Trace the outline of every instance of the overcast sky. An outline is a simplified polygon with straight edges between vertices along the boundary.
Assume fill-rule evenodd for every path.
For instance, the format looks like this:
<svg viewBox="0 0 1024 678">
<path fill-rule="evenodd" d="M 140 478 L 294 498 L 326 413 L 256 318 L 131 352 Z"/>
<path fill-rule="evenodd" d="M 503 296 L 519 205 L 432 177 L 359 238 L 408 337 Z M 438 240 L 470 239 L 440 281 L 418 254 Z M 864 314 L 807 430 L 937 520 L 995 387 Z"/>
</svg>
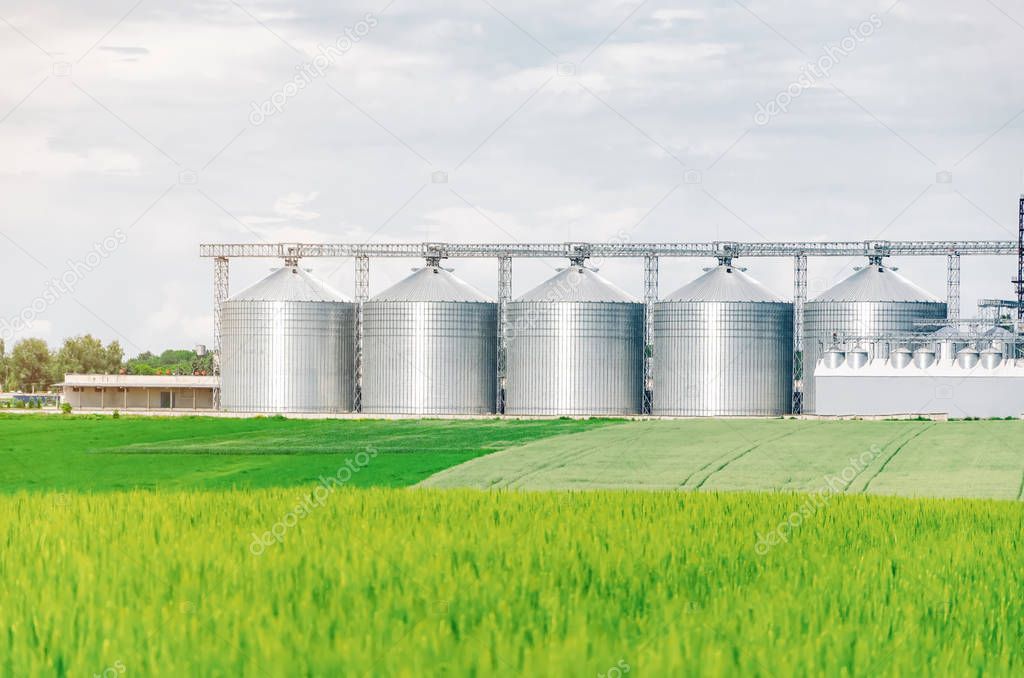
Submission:
<svg viewBox="0 0 1024 678">
<path fill-rule="evenodd" d="M 20 315 L 33 320 L 21 334 L 59 343 L 64 336 L 88 332 L 123 343 L 128 354 L 212 342 L 212 264 L 198 257 L 199 242 L 567 241 L 969 239 L 1016 239 L 1017 197 L 1024 187 L 1024 93 L 1020 72 L 1024 0 L 844 2 L 541 2 L 508 0 L 336 2 L 97 0 L 88 3 L 6 0 L 0 4 L 0 196 L 0 255 L 4 264 L 0 327 Z M 1008 297 L 1015 261 L 1008 257 L 963 260 L 963 314 L 973 315 L 977 297 Z M 782 296 L 791 297 L 791 261 L 745 260 L 740 264 Z M 920 285 L 944 297 L 945 259 L 892 261 Z M 847 275 L 861 261 L 820 259 L 810 262 L 811 295 Z M 662 263 L 663 294 L 697 276 L 711 261 L 667 260 Z M 496 262 L 455 261 L 456 272 L 489 294 L 496 293 Z M 347 295 L 353 292 L 352 260 L 304 262 Z M 639 261 L 604 261 L 601 272 L 636 295 L 642 290 Z M 564 261 L 516 263 L 513 292 L 524 293 Z M 380 291 L 419 262 L 373 262 L 370 292 Z M 233 263 L 231 289 L 237 292 L 267 273 L 273 262 Z"/>
</svg>

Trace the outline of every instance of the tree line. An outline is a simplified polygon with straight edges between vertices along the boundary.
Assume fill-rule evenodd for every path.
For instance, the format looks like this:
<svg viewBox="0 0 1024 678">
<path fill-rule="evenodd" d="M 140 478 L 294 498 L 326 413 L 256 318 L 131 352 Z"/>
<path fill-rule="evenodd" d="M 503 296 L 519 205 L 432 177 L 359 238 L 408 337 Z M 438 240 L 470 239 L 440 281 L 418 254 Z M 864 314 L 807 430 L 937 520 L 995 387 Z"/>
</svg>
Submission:
<svg viewBox="0 0 1024 678">
<path fill-rule="evenodd" d="M 62 381 L 65 374 L 135 374 L 144 375 L 167 374 L 213 374 L 212 355 L 198 356 L 194 350 L 167 350 L 158 355 L 147 351 L 126 360 L 120 342 L 112 341 L 104 346 L 101 340 L 87 334 L 65 339 L 59 349 L 53 351 L 44 340 L 36 338 L 23 339 L 14 344 L 8 354 L 4 341 L 0 338 L 0 387 L 6 391 L 38 392 L 50 390 L 51 386 Z"/>
</svg>

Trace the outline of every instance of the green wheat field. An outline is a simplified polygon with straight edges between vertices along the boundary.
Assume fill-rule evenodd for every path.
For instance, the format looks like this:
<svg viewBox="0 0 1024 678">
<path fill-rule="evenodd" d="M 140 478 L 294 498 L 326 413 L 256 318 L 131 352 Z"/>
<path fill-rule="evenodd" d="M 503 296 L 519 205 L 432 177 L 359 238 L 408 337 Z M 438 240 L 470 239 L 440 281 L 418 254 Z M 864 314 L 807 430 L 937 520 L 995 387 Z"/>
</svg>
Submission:
<svg viewBox="0 0 1024 678">
<path fill-rule="evenodd" d="M 0 676 L 166 675 L 170 676 L 697 675 L 1020 675 L 1024 670 L 1023 505 L 1015 500 L 1024 464 L 1021 422 L 829 422 L 766 420 L 742 422 L 413 422 L 168 419 L 10 415 L 0 421 Z M 639 455 L 624 486 L 665 475 L 666 455 L 689 461 L 700 474 L 677 490 L 655 489 L 530 489 L 522 480 L 559 467 L 543 450 L 561 447 L 591 485 L 598 466 L 608 467 L 613 440 L 619 440 L 618 456 Z M 495 457 L 504 466 L 517 450 L 535 466 L 512 465 L 519 489 L 437 489 L 424 486 Z M 878 452 L 845 490 L 826 495 L 812 493 L 818 475 L 841 470 L 847 452 L 873 444 Z M 951 494 L 940 473 L 961 477 L 971 493 L 1001 498 L 908 498 L 875 494 Z M 764 469 L 762 493 L 746 487 L 757 468 Z M 560 471 L 559 485 L 576 472 Z"/>
</svg>

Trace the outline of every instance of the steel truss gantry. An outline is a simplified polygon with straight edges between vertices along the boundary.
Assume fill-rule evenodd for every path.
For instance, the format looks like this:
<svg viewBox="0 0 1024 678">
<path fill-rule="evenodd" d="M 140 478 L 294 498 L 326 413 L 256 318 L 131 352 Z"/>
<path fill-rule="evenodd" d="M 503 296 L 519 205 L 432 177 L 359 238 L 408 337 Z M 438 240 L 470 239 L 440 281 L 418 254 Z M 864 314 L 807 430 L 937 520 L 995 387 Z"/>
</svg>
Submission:
<svg viewBox="0 0 1024 678">
<path fill-rule="evenodd" d="M 362 365 L 362 303 L 369 299 L 369 258 L 416 258 L 434 261 L 450 258 L 496 258 L 499 263 L 498 287 L 499 315 L 497 376 L 498 382 L 497 412 L 503 412 L 507 344 L 506 307 L 512 296 L 512 258 L 564 258 L 579 262 L 591 258 L 638 258 L 643 260 L 644 301 L 647 307 L 644 328 L 644 411 L 650 412 L 653 387 L 652 381 L 653 329 L 652 305 L 658 298 L 659 258 L 664 257 L 704 257 L 728 260 L 739 257 L 794 258 L 794 367 L 793 412 L 802 412 L 802 343 L 804 307 L 807 297 L 807 257 L 867 257 L 874 260 L 894 256 L 947 256 L 947 298 L 950 320 L 957 320 L 960 310 L 960 256 L 1018 255 L 1020 269 L 1024 269 L 1024 200 L 1022 196 L 1020 207 L 1020 242 L 989 240 L 917 241 L 737 242 L 733 241 L 641 243 L 625 242 L 503 243 L 260 243 L 200 245 L 200 257 L 214 259 L 215 305 L 215 349 L 220 356 L 221 303 L 228 298 L 228 263 L 231 258 L 270 258 L 293 262 L 303 258 L 354 258 L 357 310 L 356 367 L 356 404 L 359 408 Z M 1019 298 L 1024 299 L 1024 283 L 1019 273 L 1016 282 Z"/>
<path fill-rule="evenodd" d="M 877 241 L 781 242 L 733 242 L 725 241 L 682 243 L 588 242 L 489 244 L 455 243 L 384 243 L 366 244 L 284 243 L 200 244 L 200 256 L 206 258 L 344 258 L 361 256 L 387 258 L 579 258 L 615 257 L 622 258 L 642 258 L 649 255 L 663 257 L 788 257 L 800 255 L 812 257 L 845 256 L 940 256 L 953 252 L 965 255 L 1017 255 L 1017 243 L 1012 241 Z"/>
</svg>

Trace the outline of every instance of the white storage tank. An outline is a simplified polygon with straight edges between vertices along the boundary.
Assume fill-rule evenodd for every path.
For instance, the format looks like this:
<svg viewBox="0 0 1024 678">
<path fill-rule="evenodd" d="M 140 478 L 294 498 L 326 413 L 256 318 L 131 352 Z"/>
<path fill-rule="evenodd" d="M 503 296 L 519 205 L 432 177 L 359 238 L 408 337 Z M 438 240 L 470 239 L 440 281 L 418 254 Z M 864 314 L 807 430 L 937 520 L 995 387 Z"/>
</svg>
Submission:
<svg viewBox="0 0 1024 678">
<path fill-rule="evenodd" d="M 907 346 L 899 346 L 892 351 L 890 355 L 890 364 L 897 369 L 901 369 L 910 365 L 913 361 L 913 352 Z"/>
<path fill-rule="evenodd" d="M 956 358 L 956 362 L 959 367 L 966 369 L 971 369 L 978 365 L 980 354 L 974 347 L 968 346 L 957 352 Z"/>
</svg>

